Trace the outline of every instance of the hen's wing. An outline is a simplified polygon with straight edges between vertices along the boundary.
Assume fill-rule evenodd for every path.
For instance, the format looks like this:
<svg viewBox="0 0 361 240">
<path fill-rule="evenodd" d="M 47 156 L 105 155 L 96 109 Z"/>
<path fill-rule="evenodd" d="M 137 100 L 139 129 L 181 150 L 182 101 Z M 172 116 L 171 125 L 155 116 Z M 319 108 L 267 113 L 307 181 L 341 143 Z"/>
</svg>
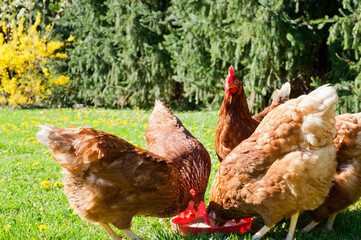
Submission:
<svg viewBox="0 0 361 240">
<path fill-rule="evenodd" d="M 280 90 L 276 89 L 273 95 L 273 100 L 270 106 L 266 107 L 262 112 L 255 116 L 253 118 L 259 122 L 261 122 L 266 115 L 272 110 L 276 107 L 285 102 L 289 100 L 290 92 L 290 85 L 287 81 L 287 83 L 283 84 Z"/>
<path fill-rule="evenodd" d="M 41 130 L 37 135 L 38 140 L 46 146 L 50 148 L 54 160 L 70 172 L 74 174 L 90 172 L 99 178 L 126 189 L 131 189 L 149 191 L 153 191 L 166 184 L 172 179 L 177 179 L 177 174 L 169 160 L 160 157 L 145 150 L 138 148 L 115 135 L 89 128 L 81 127 L 72 127 L 64 129 L 48 126 L 41 126 Z"/>
<path fill-rule="evenodd" d="M 334 140 L 334 144 L 336 149 L 337 155 L 337 160 L 339 165 L 342 165 L 338 168 L 344 168 L 342 162 L 346 161 L 347 162 L 348 160 L 356 157 L 359 158 L 361 157 L 361 112 L 356 114 L 343 114 L 336 117 L 337 136 Z"/>
</svg>

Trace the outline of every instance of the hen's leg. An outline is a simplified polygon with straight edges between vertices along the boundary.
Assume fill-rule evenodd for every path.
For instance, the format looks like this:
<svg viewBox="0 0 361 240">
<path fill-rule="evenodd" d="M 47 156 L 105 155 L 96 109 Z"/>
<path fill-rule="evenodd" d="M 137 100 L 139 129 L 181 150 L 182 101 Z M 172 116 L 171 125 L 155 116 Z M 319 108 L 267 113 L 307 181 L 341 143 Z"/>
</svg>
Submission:
<svg viewBox="0 0 361 240">
<path fill-rule="evenodd" d="M 122 240 L 112 229 L 109 225 L 110 224 L 104 223 L 100 223 L 106 231 L 110 237 L 114 240 Z M 129 229 L 120 229 L 122 232 L 130 238 L 138 240 L 140 240 L 142 239 Z"/>
<path fill-rule="evenodd" d="M 264 227 L 263 227 L 256 233 L 252 236 L 252 240 L 257 240 L 263 237 L 270 229 L 274 227 L 274 225 L 270 227 L 269 227 L 265 225 Z"/>
<path fill-rule="evenodd" d="M 297 211 L 297 213 L 293 214 L 291 218 L 289 230 L 287 235 L 286 240 L 293 240 L 294 234 L 294 233 L 298 219 L 299 215 L 299 211 Z"/>
<path fill-rule="evenodd" d="M 109 225 L 110 224 L 104 223 L 100 223 L 111 238 L 111 239 L 116 240 L 121 240 L 121 239 L 112 229 Z"/>
<path fill-rule="evenodd" d="M 137 240 L 141 240 L 141 238 L 134 233 L 134 232 L 129 229 L 121 229 L 121 232 L 122 230 L 124 234 L 125 234 L 130 238 Z"/>
<path fill-rule="evenodd" d="M 312 220 L 307 226 L 303 228 L 303 231 L 307 232 L 311 231 L 314 227 L 318 225 L 320 222 L 317 222 Z"/>
<path fill-rule="evenodd" d="M 331 231 L 332 229 L 333 231 L 333 224 L 335 220 L 337 213 L 338 212 L 331 214 L 329 217 L 327 222 L 325 226 L 327 230 Z"/>
</svg>

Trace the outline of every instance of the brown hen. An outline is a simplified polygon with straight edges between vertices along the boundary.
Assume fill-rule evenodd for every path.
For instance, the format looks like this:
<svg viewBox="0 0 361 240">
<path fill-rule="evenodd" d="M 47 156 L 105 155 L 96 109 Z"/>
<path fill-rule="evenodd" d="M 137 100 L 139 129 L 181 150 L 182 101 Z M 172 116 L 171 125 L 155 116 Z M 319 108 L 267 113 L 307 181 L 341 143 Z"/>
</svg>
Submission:
<svg viewBox="0 0 361 240">
<path fill-rule="evenodd" d="M 112 238 L 120 239 L 108 224 L 111 224 L 121 230 L 128 236 L 137 239 L 141 239 L 130 230 L 132 218 L 136 215 L 159 217 L 171 217 L 180 213 L 188 207 L 190 201 L 194 201 L 196 207 L 203 198 L 205 192 L 210 171 L 210 157 L 203 145 L 193 137 L 176 116 L 171 113 L 161 102 L 157 101 L 147 129 L 147 139 L 149 146 L 155 153 L 141 149 L 112 134 L 85 127 L 71 127 L 64 129 L 48 126 L 41 126 L 41 130 L 36 135 L 39 141 L 49 148 L 55 161 L 61 165 L 64 179 L 64 192 L 75 212 L 82 218 L 88 221 L 101 224 Z M 193 198 L 191 193 L 192 189 L 197 193 Z"/>
<path fill-rule="evenodd" d="M 305 231 L 309 231 L 315 227 L 319 222 L 328 217 L 329 217 L 325 227 L 329 230 L 332 230 L 333 223 L 338 212 L 342 211 L 359 200 L 361 195 L 361 113 L 355 114 L 344 114 L 336 117 L 336 121 L 337 137 L 334 139 L 333 144 L 336 149 L 336 155 L 337 167 L 334 181 L 334 185 L 331 189 L 329 195 L 323 204 L 313 211 L 308 211 L 313 220 L 309 225 L 304 228 Z"/>
<path fill-rule="evenodd" d="M 225 81 L 225 96 L 220 110 L 216 129 L 215 140 L 215 149 L 219 160 L 222 161 L 239 143 L 251 136 L 261 120 L 274 108 L 288 100 L 290 91 L 290 87 L 289 83 L 284 84 L 281 90 L 276 90 L 274 94 L 272 104 L 266 108 L 259 114 L 252 118 L 248 106 L 246 97 L 240 79 L 236 74 L 235 76 L 232 65 L 229 69 L 229 73 Z"/>
<path fill-rule="evenodd" d="M 289 233 L 286 239 L 293 239 L 294 230 L 296 225 L 299 212 L 316 209 L 325 199 L 331 187 L 336 166 L 334 149 L 332 141 L 336 135 L 335 120 L 335 105 L 337 101 L 337 96 L 334 88 L 323 86 L 307 95 L 288 101 L 272 110 L 259 125 L 252 136 L 240 143 L 222 162 L 212 184 L 210 196 L 210 202 L 207 213 L 211 225 L 222 225 L 232 219 L 240 219 L 253 216 L 259 216 L 263 218 L 265 226 L 252 237 L 258 240 L 277 223 L 282 219 L 292 216 Z"/>
</svg>

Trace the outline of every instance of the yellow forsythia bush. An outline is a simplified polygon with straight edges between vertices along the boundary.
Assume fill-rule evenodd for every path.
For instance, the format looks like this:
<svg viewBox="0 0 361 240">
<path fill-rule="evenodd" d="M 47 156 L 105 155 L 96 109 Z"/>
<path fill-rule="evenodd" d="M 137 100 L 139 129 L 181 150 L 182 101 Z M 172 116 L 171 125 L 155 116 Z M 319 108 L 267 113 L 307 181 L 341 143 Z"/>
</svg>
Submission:
<svg viewBox="0 0 361 240">
<path fill-rule="evenodd" d="M 14 106 L 21 105 L 30 105 L 41 101 L 51 94 L 50 87 L 55 86 L 63 85 L 69 82 L 69 77 L 65 76 L 53 76 L 49 70 L 45 65 L 49 58 L 58 58 L 62 59 L 67 57 L 66 53 L 57 52 L 65 43 L 57 41 L 46 41 L 49 33 L 40 35 L 36 30 L 41 20 L 41 16 L 38 12 L 35 23 L 28 28 L 30 29 L 24 29 L 24 19 L 18 23 L 6 25 L 4 22 L 0 22 L 0 104 L 9 104 Z M 71 36 L 67 41 L 71 41 L 75 38 Z M 50 27 L 47 27 L 45 31 L 49 31 Z"/>
</svg>

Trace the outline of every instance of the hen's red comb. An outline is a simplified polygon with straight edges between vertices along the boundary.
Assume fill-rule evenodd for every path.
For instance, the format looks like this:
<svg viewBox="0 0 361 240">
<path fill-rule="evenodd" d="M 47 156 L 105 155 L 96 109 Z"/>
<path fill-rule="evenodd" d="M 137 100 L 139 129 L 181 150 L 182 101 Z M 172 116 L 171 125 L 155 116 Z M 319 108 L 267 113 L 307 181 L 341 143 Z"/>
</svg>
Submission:
<svg viewBox="0 0 361 240">
<path fill-rule="evenodd" d="M 228 84 L 231 84 L 233 82 L 233 78 L 234 74 L 233 66 L 232 65 L 229 67 L 228 80 Z"/>
</svg>

